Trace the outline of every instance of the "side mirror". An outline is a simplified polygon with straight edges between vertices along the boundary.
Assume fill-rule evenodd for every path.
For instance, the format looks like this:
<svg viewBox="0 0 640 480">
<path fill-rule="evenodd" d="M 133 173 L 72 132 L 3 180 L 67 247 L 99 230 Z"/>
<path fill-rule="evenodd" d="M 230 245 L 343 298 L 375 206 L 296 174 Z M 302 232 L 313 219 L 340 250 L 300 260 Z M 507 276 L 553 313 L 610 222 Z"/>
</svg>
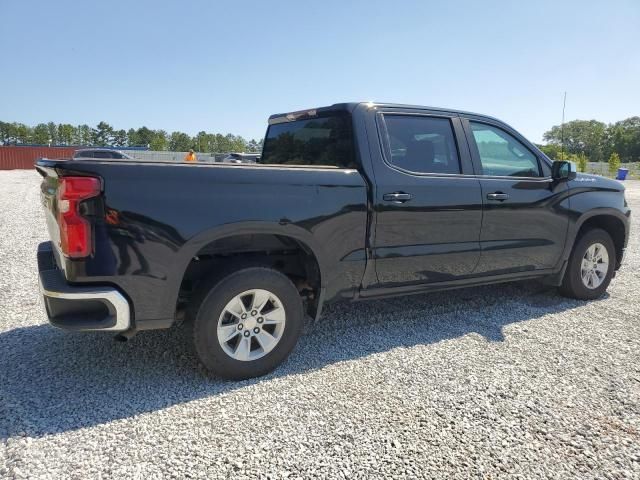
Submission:
<svg viewBox="0 0 640 480">
<path fill-rule="evenodd" d="M 552 178 L 555 180 L 572 180 L 576 178 L 577 174 L 577 169 L 575 163 L 568 161 L 554 161 L 552 165 Z"/>
</svg>

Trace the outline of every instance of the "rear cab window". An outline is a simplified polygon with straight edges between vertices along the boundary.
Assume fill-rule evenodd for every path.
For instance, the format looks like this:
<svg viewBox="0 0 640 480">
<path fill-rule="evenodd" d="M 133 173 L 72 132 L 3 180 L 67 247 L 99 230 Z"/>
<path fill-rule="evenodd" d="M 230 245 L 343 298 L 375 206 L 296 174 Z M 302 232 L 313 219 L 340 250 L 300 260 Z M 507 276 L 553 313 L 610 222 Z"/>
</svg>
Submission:
<svg viewBox="0 0 640 480">
<path fill-rule="evenodd" d="M 259 163 L 271 165 L 293 165 L 327 167 L 334 167 L 346 169 L 356 169 L 356 163 L 354 157 L 354 143 L 351 116 L 346 113 L 333 113 L 326 115 L 273 124 L 269 126 L 265 139 L 263 150 Z"/>
</svg>

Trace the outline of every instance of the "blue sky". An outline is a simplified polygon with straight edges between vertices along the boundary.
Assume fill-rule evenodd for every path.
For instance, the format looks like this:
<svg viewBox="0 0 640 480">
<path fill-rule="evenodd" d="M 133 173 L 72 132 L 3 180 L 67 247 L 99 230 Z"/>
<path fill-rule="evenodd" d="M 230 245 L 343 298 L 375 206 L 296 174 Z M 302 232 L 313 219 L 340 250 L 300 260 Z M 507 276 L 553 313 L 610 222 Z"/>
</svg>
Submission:
<svg viewBox="0 0 640 480">
<path fill-rule="evenodd" d="M 0 120 L 34 124 L 47 121 L 94 124 L 103 119 L 118 129 L 145 126 L 193 133 L 202 130 L 261 138 L 269 114 L 347 101 L 368 100 L 449 107 L 489 114 L 505 120 L 533 141 L 540 141 L 544 131 L 561 120 L 562 94 L 568 90 L 566 119 L 597 119 L 609 122 L 640 114 L 640 0 L 521 1 L 332 1 L 134 1 L 0 0 Z"/>
</svg>

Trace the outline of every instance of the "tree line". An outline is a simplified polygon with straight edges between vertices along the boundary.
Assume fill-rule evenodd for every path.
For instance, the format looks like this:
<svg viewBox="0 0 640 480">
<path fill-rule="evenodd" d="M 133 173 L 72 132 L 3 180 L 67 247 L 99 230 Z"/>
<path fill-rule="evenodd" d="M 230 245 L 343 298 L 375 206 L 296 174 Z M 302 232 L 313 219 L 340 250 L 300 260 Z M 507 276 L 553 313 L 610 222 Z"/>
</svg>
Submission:
<svg viewBox="0 0 640 480">
<path fill-rule="evenodd" d="M 217 153 L 230 152 L 259 152 L 262 147 L 262 140 L 258 141 L 254 139 L 246 140 L 242 136 L 230 134 L 210 133 L 201 130 L 194 136 L 178 131 L 169 133 L 164 130 L 153 130 L 144 126 L 137 129 L 119 130 L 115 129 L 105 121 L 100 122 L 94 127 L 85 124 L 79 125 L 48 123 L 41 123 L 33 127 L 21 123 L 0 121 L 0 142 L 5 145 L 36 144 L 40 145 L 63 146 L 141 147 L 145 147 L 155 151 L 185 151 L 192 149 L 201 152 Z"/>
<path fill-rule="evenodd" d="M 152 150 L 186 151 L 192 149 L 202 152 L 217 153 L 236 151 L 256 152 L 261 150 L 263 140 L 247 140 L 240 136 L 231 134 L 209 133 L 202 130 L 195 137 L 179 131 L 169 133 L 164 130 L 153 130 L 144 126 L 137 129 L 117 130 L 106 122 L 100 122 L 94 127 L 85 124 L 76 126 L 69 124 L 41 123 L 33 127 L 20 123 L 0 122 L 0 140 L 4 145 L 19 144 L 98 146 L 127 147 L 146 147 Z M 608 161 L 614 153 L 623 162 L 631 162 L 640 161 L 640 116 L 635 116 L 611 124 L 607 124 L 596 120 L 576 120 L 554 126 L 543 135 L 544 145 L 538 145 L 552 159 L 568 158 L 594 162 Z"/>
<path fill-rule="evenodd" d="M 596 162 L 609 161 L 612 157 L 622 162 L 635 162 L 640 161 L 640 116 L 635 116 L 614 123 L 608 124 L 594 120 L 574 120 L 561 125 L 556 125 L 543 134 L 543 139 L 547 144 L 538 146 L 552 159 L 562 159 L 563 156 L 572 160 L 577 159 L 582 162 Z"/>
</svg>

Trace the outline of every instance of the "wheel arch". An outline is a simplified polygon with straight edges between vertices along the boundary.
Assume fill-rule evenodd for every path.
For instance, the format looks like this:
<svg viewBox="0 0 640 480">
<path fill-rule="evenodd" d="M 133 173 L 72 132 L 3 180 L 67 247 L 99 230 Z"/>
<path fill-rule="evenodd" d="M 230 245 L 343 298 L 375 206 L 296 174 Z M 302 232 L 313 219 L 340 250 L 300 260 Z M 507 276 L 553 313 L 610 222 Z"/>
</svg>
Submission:
<svg viewBox="0 0 640 480">
<path fill-rule="evenodd" d="M 307 311 L 315 320 L 321 312 L 328 268 L 325 251 L 315 240 L 309 231 L 295 225 L 289 224 L 284 225 L 261 222 L 244 222 L 231 224 L 209 230 L 194 237 L 181 249 L 181 253 L 172 270 L 174 275 L 170 283 L 170 288 L 174 295 L 174 305 L 178 306 L 181 290 L 194 261 L 199 261 L 199 254 L 204 256 L 223 254 L 227 256 L 226 262 L 229 269 L 251 264 L 259 264 L 266 265 L 267 261 L 274 260 L 273 252 L 280 253 L 285 251 L 290 254 L 295 251 L 302 252 L 299 261 L 303 262 L 303 269 L 313 277 L 308 280 L 313 293 L 311 301 L 307 302 Z M 277 266 L 272 267 L 287 274 L 291 265 L 284 265 L 282 269 Z M 290 248 L 277 249 L 277 242 Z M 252 248 L 251 242 L 258 242 L 258 246 Z M 301 284 L 296 285 L 302 290 L 305 286 Z M 311 267 L 311 272 L 307 272 L 307 267 Z"/>
<path fill-rule="evenodd" d="M 610 208 L 601 208 L 592 210 L 582 215 L 576 223 L 572 240 L 570 244 L 571 250 L 580 237 L 589 229 L 598 228 L 605 230 L 612 237 L 616 251 L 616 271 L 620 266 L 628 235 L 628 220 L 626 216 L 618 210 Z"/>
</svg>

